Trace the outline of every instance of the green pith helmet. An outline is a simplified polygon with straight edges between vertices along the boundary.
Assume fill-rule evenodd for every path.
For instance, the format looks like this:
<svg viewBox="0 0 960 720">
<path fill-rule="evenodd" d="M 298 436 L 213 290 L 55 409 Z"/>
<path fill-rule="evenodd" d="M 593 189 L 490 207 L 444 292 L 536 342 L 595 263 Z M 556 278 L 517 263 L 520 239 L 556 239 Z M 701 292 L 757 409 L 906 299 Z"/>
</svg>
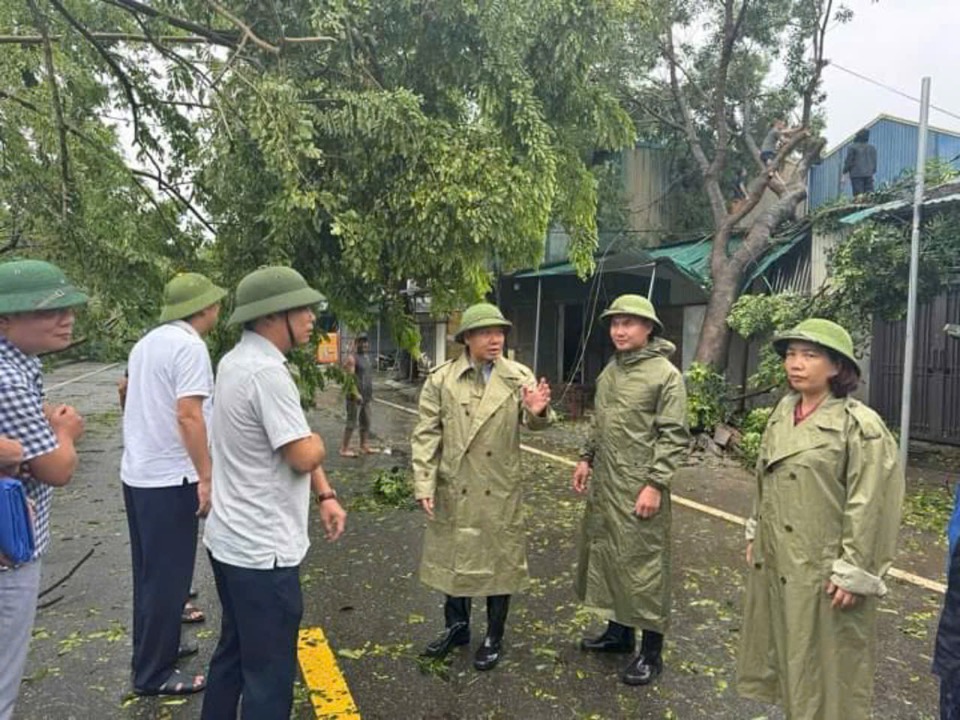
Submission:
<svg viewBox="0 0 960 720">
<path fill-rule="evenodd" d="M 463 312 L 460 326 L 455 336 L 455 341 L 464 345 L 464 336 L 467 331 L 489 327 L 502 327 L 505 331 L 512 327 L 512 323 L 505 318 L 499 308 L 489 303 L 478 303 L 469 307 Z"/>
<path fill-rule="evenodd" d="M 653 305 L 648 299 L 640 295 L 632 294 L 625 294 L 617 297 L 614 301 L 601 315 L 602 320 L 617 315 L 629 315 L 649 319 L 654 323 L 657 333 L 663 333 L 663 326 L 657 315 Z"/>
<path fill-rule="evenodd" d="M 785 356 L 790 341 L 798 341 L 812 343 L 826 348 L 847 359 L 854 367 L 858 375 L 862 372 L 854 354 L 854 348 L 852 339 L 848 332 L 840 325 L 829 320 L 818 318 L 812 318 L 803 321 L 791 330 L 776 335 L 773 341 L 774 348 L 781 357 Z"/>
<path fill-rule="evenodd" d="M 195 273 L 180 273 L 167 283 L 164 290 L 164 301 L 159 320 L 161 324 L 190 317 L 196 313 L 222 300 L 227 294 L 226 289 L 216 286 L 213 282 L 203 275 Z"/>
<path fill-rule="evenodd" d="M 87 295 L 69 282 L 62 271 L 56 266 L 47 262 L 36 260 L 17 260 L 0 264 L 0 314 L 12 314 L 74 307 L 86 304 L 89 299 Z"/>
<path fill-rule="evenodd" d="M 237 286 L 235 301 L 235 308 L 227 324 L 244 323 L 269 314 L 282 312 L 325 302 L 325 297 L 318 291 L 310 287 L 300 273 L 290 267 L 278 266 L 267 266 L 254 271 L 245 276 Z"/>
</svg>

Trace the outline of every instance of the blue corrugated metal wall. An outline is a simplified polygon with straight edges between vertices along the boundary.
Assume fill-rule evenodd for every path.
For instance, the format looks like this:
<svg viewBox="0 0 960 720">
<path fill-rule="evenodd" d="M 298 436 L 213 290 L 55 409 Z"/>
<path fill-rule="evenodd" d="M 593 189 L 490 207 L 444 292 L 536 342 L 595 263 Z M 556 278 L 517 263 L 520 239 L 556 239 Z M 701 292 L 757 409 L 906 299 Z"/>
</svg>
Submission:
<svg viewBox="0 0 960 720">
<path fill-rule="evenodd" d="M 870 131 L 870 143 L 877 147 L 878 169 L 874 180 L 878 186 L 897 178 L 905 170 L 914 170 L 916 163 L 916 152 L 918 137 L 918 126 L 883 117 L 867 126 Z M 810 174 L 809 199 L 810 207 L 814 208 L 834 200 L 841 195 L 851 197 L 849 180 L 841 186 L 841 171 L 850 140 L 825 157 L 821 164 L 812 168 Z M 960 148 L 960 137 L 930 129 L 927 135 L 927 157 L 931 159 L 936 157 L 953 162 L 960 169 Z"/>
</svg>

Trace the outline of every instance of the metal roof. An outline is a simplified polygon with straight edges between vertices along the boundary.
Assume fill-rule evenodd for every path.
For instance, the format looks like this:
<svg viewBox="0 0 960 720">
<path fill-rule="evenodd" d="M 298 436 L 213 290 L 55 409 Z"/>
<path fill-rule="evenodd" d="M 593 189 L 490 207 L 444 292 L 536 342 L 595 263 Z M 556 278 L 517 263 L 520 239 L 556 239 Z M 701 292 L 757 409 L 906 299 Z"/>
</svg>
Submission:
<svg viewBox="0 0 960 720">
<path fill-rule="evenodd" d="M 870 132 L 870 143 L 876 147 L 878 164 L 874 180 L 878 187 L 899 178 L 903 173 L 915 170 L 918 139 L 918 127 L 915 123 L 888 116 L 880 116 L 865 126 Z M 842 197 L 850 198 L 852 194 L 850 183 L 843 180 L 842 167 L 852 139 L 848 139 L 822 158 L 819 164 L 811 168 L 809 173 L 808 198 L 810 208 L 814 209 Z M 929 159 L 939 158 L 960 167 L 960 136 L 953 132 L 931 128 L 928 134 L 925 156 Z"/>
<path fill-rule="evenodd" d="M 840 218 L 839 222 L 848 225 L 855 225 L 873 216 L 883 213 L 892 213 L 896 211 L 912 207 L 912 200 L 898 200 L 867 208 Z M 960 202 L 960 193 L 952 194 L 926 200 L 922 203 L 923 207 L 952 202 Z"/>
<path fill-rule="evenodd" d="M 655 266 L 666 265 L 705 291 L 710 283 L 710 258 L 713 246 L 712 238 L 706 237 L 695 241 L 643 250 L 639 249 L 626 250 L 597 257 L 597 273 L 616 272 L 645 275 L 644 270 L 651 270 Z M 759 277 L 774 263 L 792 249 L 809 234 L 809 227 L 805 226 L 792 234 L 774 238 L 774 248 L 762 257 L 745 278 L 744 287 L 748 286 Z M 576 270 L 569 262 L 543 266 L 539 269 L 523 271 L 513 276 L 518 279 L 576 275 Z M 742 241 L 741 237 L 731 238 L 729 249 L 735 250 Z"/>
</svg>

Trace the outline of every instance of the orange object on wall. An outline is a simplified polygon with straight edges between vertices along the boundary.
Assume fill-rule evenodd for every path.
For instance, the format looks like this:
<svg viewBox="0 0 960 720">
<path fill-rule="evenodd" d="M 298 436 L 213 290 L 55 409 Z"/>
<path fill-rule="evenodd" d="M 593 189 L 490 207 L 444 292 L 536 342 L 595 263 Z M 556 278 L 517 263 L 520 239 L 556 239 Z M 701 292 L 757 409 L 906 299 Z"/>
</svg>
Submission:
<svg viewBox="0 0 960 720">
<path fill-rule="evenodd" d="M 318 341 L 316 353 L 316 363 L 322 365 L 337 364 L 339 361 L 339 333 L 336 331 L 329 331 L 325 336 L 321 335 Z"/>
</svg>

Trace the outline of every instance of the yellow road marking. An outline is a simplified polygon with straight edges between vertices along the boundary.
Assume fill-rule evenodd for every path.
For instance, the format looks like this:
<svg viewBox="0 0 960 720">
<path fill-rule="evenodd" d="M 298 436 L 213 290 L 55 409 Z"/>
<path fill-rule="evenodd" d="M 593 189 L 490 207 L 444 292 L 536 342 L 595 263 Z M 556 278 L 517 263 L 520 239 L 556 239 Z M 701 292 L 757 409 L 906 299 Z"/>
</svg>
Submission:
<svg viewBox="0 0 960 720">
<path fill-rule="evenodd" d="M 298 657 L 303 677 L 310 694 L 310 698 L 316 717 L 320 720 L 360 720 L 361 716 L 322 629 L 318 627 L 300 629 L 298 647 Z"/>
<path fill-rule="evenodd" d="M 734 524 L 742 526 L 746 526 L 746 519 L 734 514 L 680 496 L 675 493 L 671 493 L 671 500 L 677 504 Z M 942 583 L 896 568 L 891 568 L 888 572 L 889 576 L 916 586 L 941 594 L 946 594 L 946 585 Z M 521 444 L 522 450 L 571 467 L 576 465 L 576 461 L 533 447 Z M 377 402 L 410 414 L 417 414 L 416 410 L 377 398 Z"/>
</svg>

